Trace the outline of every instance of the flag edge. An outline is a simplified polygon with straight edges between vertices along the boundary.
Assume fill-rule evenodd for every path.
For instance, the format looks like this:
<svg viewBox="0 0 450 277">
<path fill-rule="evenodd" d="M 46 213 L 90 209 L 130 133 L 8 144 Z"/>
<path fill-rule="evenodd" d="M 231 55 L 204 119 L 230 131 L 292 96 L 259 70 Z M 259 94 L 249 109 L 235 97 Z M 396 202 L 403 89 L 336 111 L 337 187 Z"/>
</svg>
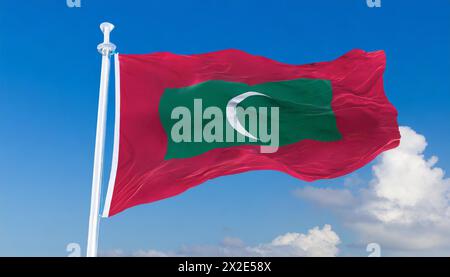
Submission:
<svg viewBox="0 0 450 277">
<path fill-rule="evenodd" d="M 117 174 L 118 162 L 119 150 L 120 128 L 120 66 L 119 55 L 117 52 L 114 56 L 115 76 L 115 123 L 114 132 L 113 153 L 112 162 L 106 196 L 103 211 L 101 216 L 105 218 L 109 217 L 110 210 L 111 206 L 112 198 L 114 191 L 115 183 Z"/>
</svg>

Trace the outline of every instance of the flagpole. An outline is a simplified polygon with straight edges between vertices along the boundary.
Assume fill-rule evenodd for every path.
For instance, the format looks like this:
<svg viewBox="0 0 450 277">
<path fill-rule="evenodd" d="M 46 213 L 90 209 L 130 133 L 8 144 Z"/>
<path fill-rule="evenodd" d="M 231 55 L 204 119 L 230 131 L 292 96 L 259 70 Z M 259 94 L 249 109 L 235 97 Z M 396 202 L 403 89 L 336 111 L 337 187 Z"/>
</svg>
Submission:
<svg viewBox="0 0 450 277">
<path fill-rule="evenodd" d="M 92 185 L 90 210 L 89 225 L 87 244 L 87 257 L 96 257 L 97 255 L 99 224 L 99 215 L 101 191 L 101 187 L 103 167 L 104 147 L 105 137 L 106 121 L 107 101 L 110 65 L 110 57 L 116 48 L 114 44 L 110 43 L 110 32 L 114 29 L 114 25 L 107 22 L 105 22 L 100 25 L 101 32 L 102 30 L 104 37 L 103 43 L 99 44 L 97 48 L 102 56 L 101 74 L 100 83 L 97 123 L 95 147 Z"/>
</svg>

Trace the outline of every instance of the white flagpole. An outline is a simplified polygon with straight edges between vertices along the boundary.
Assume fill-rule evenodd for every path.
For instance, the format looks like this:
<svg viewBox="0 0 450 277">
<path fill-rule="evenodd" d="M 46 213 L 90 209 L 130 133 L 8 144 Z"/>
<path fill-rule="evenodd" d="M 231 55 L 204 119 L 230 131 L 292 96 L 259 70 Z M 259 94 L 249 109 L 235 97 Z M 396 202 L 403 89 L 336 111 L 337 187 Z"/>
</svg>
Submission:
<svg viewBox="0 0 450 277">
<path fill-rule="evenodd" d="M 101 192 L 101 188 L 103 165 L 105 134 L 106 122 L 107 100 L 110 65 L 110 58 L 116 47 L 114 44 L 110 43 L 110 33 L 114 28 L 113 24 L 105 22 L 100 25 L 100 28 L 104 35 L 104 39 L 103 43 L 99 44 L 97 48 L 102 56 L 101 77 L 100 81 L 98 111 L 95 148 L 92 185 L 91 200 L 87 246 L 87 257 L 96 257 L 97 255 L 99 220 L 99 213 Z"/>
</svg>

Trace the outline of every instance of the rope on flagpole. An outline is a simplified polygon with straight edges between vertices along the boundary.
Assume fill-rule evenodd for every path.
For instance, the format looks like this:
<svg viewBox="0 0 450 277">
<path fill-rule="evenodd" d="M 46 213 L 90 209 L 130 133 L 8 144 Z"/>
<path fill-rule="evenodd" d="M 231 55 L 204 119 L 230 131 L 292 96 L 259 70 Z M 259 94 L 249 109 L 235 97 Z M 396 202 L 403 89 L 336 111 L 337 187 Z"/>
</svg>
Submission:
<svg viewBox="0 0 450 277">
<path fill-rule="evenodd" d="M 104 36 L 104 41 L 96 47 L 102 56 L 101 75 L 100 81 L 98 111 L 94 160 L 92 186 L 89 225 L 87 244 L 87 257 L 97 257 L 98 242 L 100 206 L 101 191 L 101 187 L 103 168 L 104 146 L 105 139 L 106 119 L 107 104 L 108 88 L 110 68 L 110 56 L 114 53 L 116 46 L 110 42 L 110 32 L 114 29 L 114 25 L 105 21 L 99 26 Z"/>
</svg>

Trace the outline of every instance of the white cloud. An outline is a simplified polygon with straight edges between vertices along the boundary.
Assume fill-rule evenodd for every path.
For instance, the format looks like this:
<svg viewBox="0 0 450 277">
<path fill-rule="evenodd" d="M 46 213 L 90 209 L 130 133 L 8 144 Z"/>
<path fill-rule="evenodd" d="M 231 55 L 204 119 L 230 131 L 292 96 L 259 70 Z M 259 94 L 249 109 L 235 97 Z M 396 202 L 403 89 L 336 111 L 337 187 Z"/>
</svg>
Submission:
<svg viewBox="0 0 450 277">
<path fill-rule="evenodd" d="M 402 137 L 400 146 L 382 154 L 372 169 L 373 177 L 366 188 L 354 193 L 346 189 L 319 189 L 311 187 L 297 190 L 295 195 L 321 205 L 331 207 L 342 216 L 345 224 L 357 232 L 364 242 L 372 241 L 379 242 L 382 246 L 400 251 L 411 250 L 426 250 L 418 253 L 426 255 L 434 250 L 440 251 L 445 248 L 450 253 L 450 179 L 446 178 L 443 170 L 435 165 L 439 159 L 433 155 L 429 160 L 425 158 L 423 153 L 427 145 L 426 138 L 408 127 L 399 127 Z"/>
<path fill-rule="evenodd" d="M 331 226 L 326 224 L 323 228 L 315 227 L 309 230 L 306 234 L 298 233 L 288 233 L 278 236 L 270 242 L 257 245 L 258 246 L 248 246 L 238 238 L 226 237 L 220 245 L 204 245 L 184 246 L 180 249 L 176 251 L 160 251 L 152 249 L 148 250 L 140 250 L 130 254 L 125 253 L 120 250 L 115 250 L 103 253 L 104 256 L 119 256 L 138 256 L 155 257 L 178 256 L 275 256 L 336 256 L 339 251 L 338 246 L 340 243 L 340 237 L 333 231 Z"/>
<path fill-rule="evenodd" d="M 120 257 L 125 255 L 124 251 L 120 249 L 114 249 L 112 250 L 104 251 L 100 250 L 98 254 L 99 256 L 108 257 Z"/>
<path fill-rule="evenodd" d="M 345 189 L 340 190 L 332 189 L 327 189 L 311 187 L 307 187 L 295 190 L 294 193 L 298 197 L 307 199 L 316 203 L 322 206 L 335 206 L 344 207 L 354 202 L 354 198 L 352 194 L 349 190 Z"/>
<path fill-rule="evenodd" d="M 336 247 L 340 243 L 340 239 L 338 236 L 332 229 L 330 225 L 325 225 L 321 230 L 318 226 L 309 230 L 307 234 L 293 233 L 287 233 L 277 237 L 271 242 L 267 244 L 263 244 L 256 247 L 246 248 L 252 254 L 257 254 L 257 256 L 315 256 L 313 257 L 336 256 L 340 250 Z"/>
<path fill-rule="evenodd" d="M 132 254 L 134 255 L 131 256 L 140 257 L 167 257 L 171 256 L 171 254 L 160 251 L 149 249 L 151 250 L 139 250 Z"/>
</svg>

